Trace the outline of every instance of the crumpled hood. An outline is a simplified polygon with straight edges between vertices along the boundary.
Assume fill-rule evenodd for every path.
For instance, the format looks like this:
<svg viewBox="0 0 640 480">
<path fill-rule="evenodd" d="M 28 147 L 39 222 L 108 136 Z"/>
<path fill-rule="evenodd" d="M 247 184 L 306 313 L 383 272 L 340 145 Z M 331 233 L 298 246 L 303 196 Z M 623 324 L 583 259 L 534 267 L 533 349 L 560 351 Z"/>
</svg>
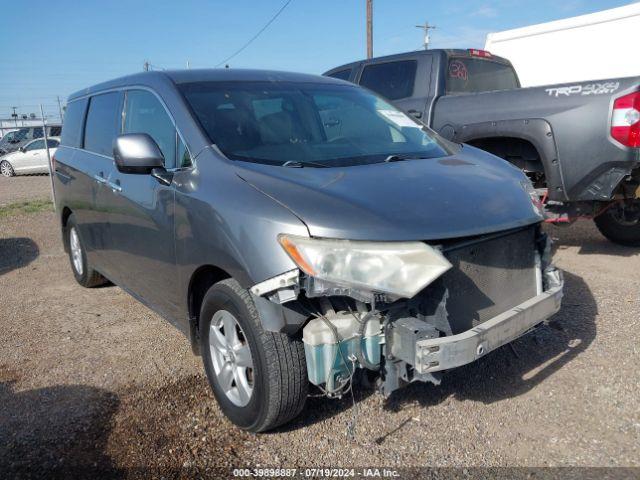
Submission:
<svg viewBox="0 0 640 480">
<path fill-rule="evenodd" d="M 306 224 L 311 236 L 358 240 L 385 240 L 389 241 L 446 239 L 489 233 L 539 222 L 543 219 L 537 212 L 523 184 L 527 179 L 521 171 L 502 160 L 478 149 L 465 145 L 457 154 L 441 158 L 412 160 L 339 168 L 290 168 L 236 161 L 238 175 L 254 187 L 288 208 Z"/>
</svg>

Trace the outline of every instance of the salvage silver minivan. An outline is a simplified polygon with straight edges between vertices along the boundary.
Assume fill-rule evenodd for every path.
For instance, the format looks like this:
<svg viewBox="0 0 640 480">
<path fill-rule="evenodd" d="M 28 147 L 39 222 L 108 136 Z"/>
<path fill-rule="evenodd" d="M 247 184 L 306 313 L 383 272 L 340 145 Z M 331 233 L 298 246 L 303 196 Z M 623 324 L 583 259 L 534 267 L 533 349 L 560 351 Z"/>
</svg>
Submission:
<svg viewBox="0 0 640 480">
<path fill-rule="evenodd" d="M 348 391 L 358 368 L 377 374 L 377 387 L 384 396 L 414 381 L 438 383 L 442 372 L 467 364 L 533 329 L 559 310 L 563 284 L 561 273 L 550 264 L 550 245 L 540 226 L 543 217 L 533 188 L 523 173 L 503 160 L 473 147 L 451 143 L 367 90 L 336 79 L 301 74 L 233 69 L 142 73 L 104 83 L 76 93 L 69 98 L 60 145 L 53 160 L 55 201 L 74 277 L 85 288 L 114 282 L 188 335 L 195 353 L 202 355 L 205 370 L 219 406 L 232 422 L 249 431 L 265 431 L 287 422 L 301 413 L 310 387 L 335 398 Z"/>
</svg>

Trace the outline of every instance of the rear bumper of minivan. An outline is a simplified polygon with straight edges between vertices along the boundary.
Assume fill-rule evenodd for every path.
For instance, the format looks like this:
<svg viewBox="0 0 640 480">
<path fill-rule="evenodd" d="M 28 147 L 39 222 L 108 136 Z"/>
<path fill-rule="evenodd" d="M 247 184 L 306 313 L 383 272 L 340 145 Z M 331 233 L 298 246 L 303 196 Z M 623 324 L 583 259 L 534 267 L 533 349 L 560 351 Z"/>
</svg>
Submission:
<svg viewBox="0 0 640 480">
<path fill-rule="evenodd" d="M 554 285 L 542 293 L 460 334 L 437 338 L 415 338 L 415 359 L 412 363 L 417 373 L 424 374 L 455 368 L 472 362 L 492 351 L 518 338 L 540 323 L 548 319 L 560 309 L 563 292 L 563 279 L 560 271 L 554 270 L 553 274 L 555 278 Z"/>
</svg>

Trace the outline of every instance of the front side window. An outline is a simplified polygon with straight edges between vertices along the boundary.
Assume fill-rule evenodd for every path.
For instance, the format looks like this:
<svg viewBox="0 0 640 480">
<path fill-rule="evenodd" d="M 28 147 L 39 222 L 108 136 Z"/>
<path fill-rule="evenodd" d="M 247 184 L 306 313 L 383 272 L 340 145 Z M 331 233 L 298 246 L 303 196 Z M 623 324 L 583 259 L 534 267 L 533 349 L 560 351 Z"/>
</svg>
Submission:
<svg viewBox="0 0 640 480">
<path fill-rule="evenodd" d="M 61 127 L 59 126 L 51 126 L 49 132 L 49 136 L 60 136 L 61 132 Z"/>
<path fill-rule="evenodd" d="M 154 94 L 145 90 L 133 90 L 127 91 L 123 133 L 147 133 L 156 142 L 164 157 L 165 168 L 171 169 L 176 167 L 176 159 L 177 141 L 176 130 L 164 107 Z"/>
<path fill-rule="evenodd" d="M 85 129 L 84 142 L 84 148 L 88 151 L 111 157 L 113 154 L 113 142 L 118 133 L 119 128 L 120 106 L 120 95 L 118 91 L 94 96 L 90 100 Z"/>
<path fill-rule="evenodd" d="M 360 80 L 360 85 L 369 89 L 390 100 L 396 100 L 409 97 L 413 94 L 417 65 L 416 60 L 407 60 L 405 61 L 391 62 L 369 65 L 364 68 Z"/>
<path fill-rule="evenodd" d="M 34 139 L 41 138 L 44 136 L 42 127 L 38 127 L 33 129 L 33 133 L 32 138 Z"/>
<path fill-rule="evenodd" d="M 459 57 L 452 57 L 449 61 L 446 79 L 446 90 L 448 94 L 463 93 L 471 93 L 510 89 L 514 89 L 519 87 L 518 81 L 512 66 L 503 63 L 481 58 Z"/>
<path fill-rule="evenodd" d="M 27 151 L 31 151 L 44 149 L 45 148 L 44 144 L 44 140 L 38 140 L 30 143 L 25 149 Z"/>
<path fill-rule="evenodd" d="M 392 154 L 414 158 L 431 158 L 449 155 L 454 147 L 443 141 L 434 133 L 380 98 L 356 86 L 286 82 L 198 82 L 178 85 L 205 132 L 228 158 L 277 165 L 305 163 L 310 166 L 346 166 L 382 162 Z"/>
<path fill-rule="evenodd" d="M 178 165 L 177 163 L 178 168 L 187 168 L 192 166 L 192 162 L 191 157 L 188 150 L 185 145 L 180 136 L 177 136 L 177 159 Z"/>
<path fill-rule="evenodd" d="M 57 148 L 59 144 L 58 140 L 51 139 L 47 139 L 47 144 L 48 148 Z"/>
</svg>

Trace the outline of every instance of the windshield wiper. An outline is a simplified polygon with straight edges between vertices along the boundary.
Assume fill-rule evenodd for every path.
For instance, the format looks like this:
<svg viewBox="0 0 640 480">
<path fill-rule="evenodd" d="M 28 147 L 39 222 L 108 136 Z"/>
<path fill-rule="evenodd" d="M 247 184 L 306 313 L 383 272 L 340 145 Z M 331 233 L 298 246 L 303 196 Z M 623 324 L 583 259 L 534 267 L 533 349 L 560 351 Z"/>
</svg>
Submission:
<svg viewBox="0 0 640 480">
<path fill-rule="evenodd" d="M 384 161 L 385 163 L 401 161 L 411 159 L 425 159 L 429 157 L 425 157 L 421 156 L 418 154 L 392 154 L 388 156 L 387 156 Z"/>
<path fill-rule="evenodd" d="M 282 167 L 297 168 L 304 168 L 305 166 L 319 168 L 328 168 L 329 166 L 325 164 L 314 162 L 307 161 L 303 162 L 290 160 L 286 162 L 281 165 Z"/>
</svg>

